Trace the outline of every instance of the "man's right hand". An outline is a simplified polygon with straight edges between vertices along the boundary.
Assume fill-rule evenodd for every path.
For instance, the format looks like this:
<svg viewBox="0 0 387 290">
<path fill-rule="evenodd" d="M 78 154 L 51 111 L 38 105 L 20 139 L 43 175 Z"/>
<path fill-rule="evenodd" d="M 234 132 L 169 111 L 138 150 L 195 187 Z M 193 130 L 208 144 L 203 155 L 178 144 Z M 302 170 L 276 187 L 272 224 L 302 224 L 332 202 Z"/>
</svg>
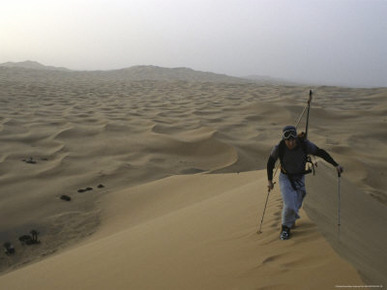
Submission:
<svg viewBox="0 0 387 290">
<path fill-rule="evenodd" d="M 272 189 L 273 191 L 274 186 L 274 182 L 273 184 L 272 180 L 268 180 L 268 187 L 269 193 Z"/>
</svg>

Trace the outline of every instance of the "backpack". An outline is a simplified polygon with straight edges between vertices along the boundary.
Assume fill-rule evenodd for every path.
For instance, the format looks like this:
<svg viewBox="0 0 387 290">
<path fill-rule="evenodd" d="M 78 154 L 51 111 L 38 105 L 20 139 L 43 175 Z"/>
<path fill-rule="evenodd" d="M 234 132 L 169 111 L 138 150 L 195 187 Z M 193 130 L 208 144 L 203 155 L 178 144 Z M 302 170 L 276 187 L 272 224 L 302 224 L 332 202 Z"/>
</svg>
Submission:
<svg viewBox="0 0 387 290">
<path fill-rule="evenodd" d="M 306 137 L 304 132 L 302 132 L 298 134 L 299 147 L 300 146 L 304 153 L 305 163 L 306 167 L 304 172 L 301 173 L 304 174 L 308 174 L 312 172 L 314 176 L 315 174 L 314 164 L 312 161 L 310 156 L 308 155 L 307 150 Z M 287 174 L 283 164 L 283 158 L 285 153 L 286 143 L 285 145 L 285 140 L 281 140 L 279 144 L 279 156 L 281 167 L 281 171 L 286 174 Z"/>
</svg>

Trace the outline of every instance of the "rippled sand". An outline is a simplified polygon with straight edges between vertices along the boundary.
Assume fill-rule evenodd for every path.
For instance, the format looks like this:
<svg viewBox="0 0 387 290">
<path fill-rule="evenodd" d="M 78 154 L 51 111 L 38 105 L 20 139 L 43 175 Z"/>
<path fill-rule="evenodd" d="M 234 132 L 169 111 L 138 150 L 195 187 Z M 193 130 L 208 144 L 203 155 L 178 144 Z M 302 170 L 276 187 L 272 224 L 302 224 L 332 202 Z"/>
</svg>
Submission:
<svg viewBox="0 0 387 290">
<path fill-rule="evenodd" d="M 118 192 L 173 176 L 212 173 L 236 173 L 266 169 L 267 158 L 272 146 L 279 141 L 281 128 L 285 125 L 294 123 L 305 106 L 310 87 L 296 87 L 251 83 L 224 77 L 207 82 L 191 78 L 151 77 L 147 80 L 139 80 L 121 72 L 90 73 L 74 72 L 50 72 L 0 68 L 0 187 L 0 239 L 14 241 L 19 254 L 13 258 L 0 257 L 1 270 L 8 270 L 69 246 L 96 232 L 104 227 L 110 194 L 115 201 Z M 387 182 L 384 176 L 387 165 L 386 136 L 387 89 L 353 89 L 333 87 L 315 87 L 311 113 L 309 138 L 332 155 L 346 169 L 345 178 L 360 191 L 363 196 L 385 206 L 387 202 Z M 33 228 L 40 230 L 42 243 L 35 247 L 21 247 L 16 241 L 18 237 Z M 261 198 L 266 195 L 263 171 L 260 175 L 263 180 L 260 188 L 255 189 Z M 172 208 L 165 204 L 164 211 L 171 211 L 181 204 L 171 197 Z M 317 234 L 312 233 L 304 242 L 309 245 Z M 70 202 L 60 200 L 61 194 L 73 198 Z M 272 216 L 272 223 L 278 227 L 278 217 Z M 87 187 L 94 189 L 81 193 L 77 190 Z M 276 230 L 268 240 L 274 240 L 278 234 Z M 255 206 L 255 213 L 251 208 L 251 215 L 257 214 L 259 206 Z M 246 226 L 242 236 L 252 229 Z M 266 257 L 272 264 L 277 258 Z M 160 199 L 152 196 L 146 202 Z M 314 228 L 314 224 L 307 222 L 307 227 Z M 128 211 L 136 211 L 128 204 Z M 300 125 L 301 130 L 305 125 L 304 120 Z M 199 178 L 196 182 L 207 182 Z M 169 192 L 175 187 L 168 187 Z"/>
</svg>

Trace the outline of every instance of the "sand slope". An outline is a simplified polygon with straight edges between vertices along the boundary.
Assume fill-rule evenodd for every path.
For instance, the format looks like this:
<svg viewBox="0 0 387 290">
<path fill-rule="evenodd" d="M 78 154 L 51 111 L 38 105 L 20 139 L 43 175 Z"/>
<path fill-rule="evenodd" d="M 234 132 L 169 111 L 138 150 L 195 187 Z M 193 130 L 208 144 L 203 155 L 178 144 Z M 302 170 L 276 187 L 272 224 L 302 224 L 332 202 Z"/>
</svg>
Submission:
<svg viewBox="0 0 387 290">
<path fill-rule="evenodd" d="M 265 197 L 256 190 L 266 185 L 265 171 L 239 174 L 200 175 L 172 177 L 138 187 L 114 193 L 105 212 L 106 221 L 97 235 L 90 241 L 81 246 L 1 277 L 0 284 L 8 289 L 192 289 L 330 289 L 337 285 L 362 285 L 362 281 L 352 267 L 337 256 L 316 229 L 315 225 L 305 217 L 294 232 L 294 239 L 285 242 L 278 239 L 278 225 L 280 202 L 278 190 L 272 194 L 262 234 L 256 234 L 258 206 L 262 205 Z"/>
<path fill-rule="evenodd" d="M 305 209 L 312 220 L 317 224 L 319 229 L 338 253 L 353 264 L 360 272 L 369 285 L 387 285 L 387 262 L 387 252 L 384 247 L 387 243 L 387 237 L 381 229 L 383 228 L 387 219 L 387 214 L 386 207 L 375 200 L 371 198 L 367 198 L 361 190 L 347 179 L 345 175 L 341 177 L 340 184 L 340 221 L 341 225 L 337 227 L 338 219 L 338 179 L 334 171 L 330 167 L 320 166 L 316 176 L 307 176 L 308 194 L 305 205 Z"/>
</svg>

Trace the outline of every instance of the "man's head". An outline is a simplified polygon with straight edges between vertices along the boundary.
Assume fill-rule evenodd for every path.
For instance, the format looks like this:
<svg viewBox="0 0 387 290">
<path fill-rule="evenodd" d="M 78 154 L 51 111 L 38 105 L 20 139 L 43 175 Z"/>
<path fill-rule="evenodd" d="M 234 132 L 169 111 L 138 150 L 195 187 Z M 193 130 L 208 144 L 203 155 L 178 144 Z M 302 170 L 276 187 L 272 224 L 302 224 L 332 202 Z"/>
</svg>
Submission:
<svg viewBox="0 0 387 290">
<path fill-rule="evenodd" d="M 295 127 L 290 125 L 283 128 L 282 138 L 285 142 L 286 146 L 291 150 L 295 148 L 297 145 L 296 139 L 297 137 L 297 131 Z"/>
</svg>

